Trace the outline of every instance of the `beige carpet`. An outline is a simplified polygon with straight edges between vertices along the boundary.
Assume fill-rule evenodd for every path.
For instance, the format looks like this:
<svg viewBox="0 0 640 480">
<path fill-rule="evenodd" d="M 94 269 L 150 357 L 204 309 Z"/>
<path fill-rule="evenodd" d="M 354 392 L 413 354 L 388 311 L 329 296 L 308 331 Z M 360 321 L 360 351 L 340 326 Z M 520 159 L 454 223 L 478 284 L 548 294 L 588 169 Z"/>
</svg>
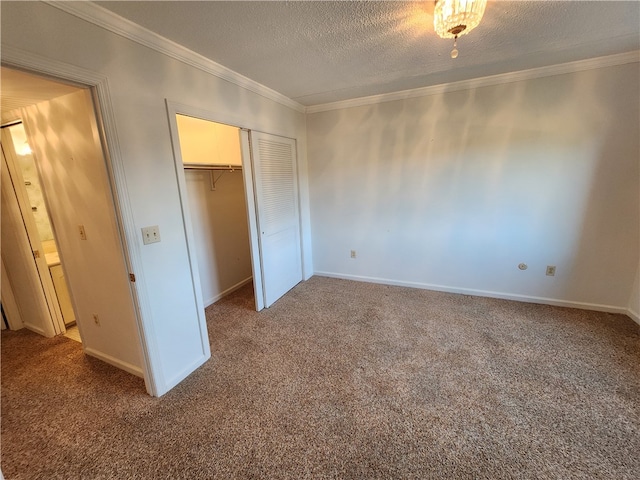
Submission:
<svg viewBox="0 0 640 480">
<path fill-rule="evenodd" d="M 625 316 L 314 277 L 297 287 L 265 312 L 254 313 L 251 288 L 244 288 L 206 309 L 213 359 L 160 400 L 146 395 L 142 380 L 83 355 L 80 344 L 66 338 L 45 339 L 27 331 L 2 332 L 2 469 L 7 479 L 204 479 L 208 478 L 465 479 L 638 479 L 640 462 L 640 327 Z"/>
</svg>

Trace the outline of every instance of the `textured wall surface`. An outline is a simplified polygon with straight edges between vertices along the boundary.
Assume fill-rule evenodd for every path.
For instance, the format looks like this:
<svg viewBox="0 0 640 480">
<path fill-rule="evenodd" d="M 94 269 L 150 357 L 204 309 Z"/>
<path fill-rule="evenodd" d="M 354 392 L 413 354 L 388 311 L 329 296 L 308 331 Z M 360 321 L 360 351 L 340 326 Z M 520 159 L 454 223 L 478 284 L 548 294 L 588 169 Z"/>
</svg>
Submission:
<svg viewBox="0 0 640 480">
<path fill-rule="evenodd" d="M 626 309 L 638 265 L 639 225 L 639 132 L 638 64 L 631 64 L 470 90 L 308 115 L 308 134 L 314 256 L 315 271 L 347 277 L 486 294 L 610 306 Z M 554 278 L 544 275 L 547 264 L 558 267 Z M 530 266 L 525 272 L 516 268 L 522 261 Z M 357 250 L 357 259 L 348 258 L 351 249 Z"/>
</svg>

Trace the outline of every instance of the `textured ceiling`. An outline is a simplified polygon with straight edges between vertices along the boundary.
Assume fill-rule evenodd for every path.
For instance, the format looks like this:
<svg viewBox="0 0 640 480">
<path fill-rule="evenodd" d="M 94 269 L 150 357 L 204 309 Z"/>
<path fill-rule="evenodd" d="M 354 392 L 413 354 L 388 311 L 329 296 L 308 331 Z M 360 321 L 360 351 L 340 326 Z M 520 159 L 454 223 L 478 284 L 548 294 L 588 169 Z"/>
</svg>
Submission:
<svg viewBox="0 0 640 480">
<path fill-rule="evenodd" d="M 154 32 L 305 105 L 312 105 L 457 81 L 640 49 L 640 2 L 582 1 L 489 1 L 483 20 L 478 28 L 459 40 L 460 56 L 453 61 L 449 55 L 453 41 L 437 38 L 432 25 L 433 2 L 356 1 L 279 1 L 257 2 L 171 1 L 155 2 L 124 1 L 95 3 Z"/>
<path fill-rule="evenodd" d="M 49 80 L 43 77 L 33 75 L 20 71 L 4 67 L 0 68 L 1 102 L 1 119 L 2 123 L 7 123 L 15 120 L 19 118 L 19 112 L 17 109 L 28 106 L 74 92 L 79 89 L 77 87 Z"/>
</svg>

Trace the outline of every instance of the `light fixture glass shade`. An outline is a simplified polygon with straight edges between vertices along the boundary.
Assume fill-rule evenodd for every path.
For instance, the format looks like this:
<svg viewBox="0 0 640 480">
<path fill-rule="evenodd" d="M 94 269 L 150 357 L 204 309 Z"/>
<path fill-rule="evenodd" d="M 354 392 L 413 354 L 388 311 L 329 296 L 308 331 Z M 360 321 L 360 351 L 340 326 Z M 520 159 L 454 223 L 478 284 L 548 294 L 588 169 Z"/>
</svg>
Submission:
<svg viewBox="0 0 640 480">
<path fill-rule="evenodd" d="M 436 0 L 434 12 L 434 27 L 437 34 L 442 38 L 454 38 L 466 34 L 479 24 L 486 8 L 487 0 Z"/>
<path fill-rule="evenodd" d="M 20 156 L 32 155 L 32 151 L 28 143 L 25 141 L 22 146 L 17 149 L 17 154 Z"/>
</svg>

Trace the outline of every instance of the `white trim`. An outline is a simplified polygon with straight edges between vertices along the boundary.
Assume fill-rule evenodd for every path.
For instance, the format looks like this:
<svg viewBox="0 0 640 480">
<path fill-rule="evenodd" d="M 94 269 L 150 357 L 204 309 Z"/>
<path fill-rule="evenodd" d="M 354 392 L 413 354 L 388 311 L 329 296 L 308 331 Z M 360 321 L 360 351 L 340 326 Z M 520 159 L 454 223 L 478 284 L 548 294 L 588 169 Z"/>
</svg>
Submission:
<svg viewBox="0 0 640 480">
<path fill-rule="evenodd" d="M 639 325 L 640 325 L 640 315 L 639 313 L 634 311 L 633 309 L 629 308 L 628 310 L 627 308 L 626 314 L 634 321 Z"/>
<path fill-rule="evenodd" d="M 185 379 L 190 375 L 198 368 L 208 361 L 210 357 L 205 357 L 201 356 L 188 365 L 175 375 L 170 378 L 165 380 L 164 386 L 165 386 L 167 392 L 169 391 Z"/>
<path fill-rule="evenodd" d="M 196 295 L 197 301 L 201 302 L 203 312 L 205 307 L 202 298 L 199 275 L 197 271 L 197 266 L 191 258 L 191 252 L 195 252 L 192 224 L 188 210 L 183 202 L 183 197 L 186 198 L 186 185 L 175 115 L 180 114 L 190 116 L 239 128 L 242 159 L 242 169 L 247 212 L 252 270 L 255 292 L 263 292 L 262 275 L 260 264 L 260 251 L 258 247 L 258 237 L 257 216 L 255 204 L 253 180 L 253 170 L 248 133 L 250 126 L 245 123 L 243 119 L 231 113 L 214 112 L 166 99 L 166 103 L 174 156 L 175 169 L 182 209 L 190 261 L 192 264 L 192 277 L 195 285 L 197 281 Z M 264 309 L 263 295 L 255 293 L 256 311 Z M 195 272 L 197 278 L 193 277 Z"/>
<path fill-rule="evenodd" d="M 91 71 L 44 57 L 10 46 L 2 45 L 2 64 L 28 70 L 32 72 L 51 76 L 89 86 L 94 87 L 97 94 L 96 105 L 105 137 L 107 164 L 109 170 L 119 227 L 123 230 L 123 246 L 126 252 L 125 259 L 131 272 L 135 272 L 136 282 L 131 287 L 133 301 L 136 308 L 136 325 L 139 332 L 145 382 L 148 393 L 153 396 L 158 396 L 168 391 L 163 384 L 162 364 L 153 332 L 152 311 L 144 280 L 144 272 L 138 237 L 138 230 L 135 223 L 128 193 L 124 164 L 119 145 L 114 110 L 110 95 L 107 77 Z"/>
<path fill-rule="evenodd" d="M 136 283 L 131 283 L 132 298 L 136 312 L 136 324 L 139 336 L 145 383 L 149 395 L 159 396 L 169 390 L 163 388 L 159 373 L 162 369 L 161 357 L 153 331 L 152 323 L 144 320 L 151 317 L 152 308 L 145 282 L 143 263 L 138 238 L 138 229 L 134 219 L 127 183 L 125 170 L 118 139 L 114 109 L 110 94 L 107 77 L 103 77 L 102 81 L 93 83 L 97 95 L 96 103 L 106 146 L 105 152 L 116 213 L 119 227 L 123 230 L 123 253 L 129 272 L 135 273 Z"/>
<path fill-rule="evenodd" d="M 571 308 L 621 314 L 629 314 L 630 310 L 626 308 L 609 305 L 570 301 L 543 297 L 539 297 L 483 290 L 453 287 L 417 282 L 411 282 L 375 277 L 353 275 L 328 272 L 316 271 L 315 275 L 341 279 L 388 285 L 399 286 L 444 292 L 449 293 L 470 295 L 532 303 Z"/>
<path fill-rule="evenodd" d="M 276 126 L 257 118 L 249 118 L 245 115 L 239 115 L 232 111 L 220 111 L 212 110 L 175 101 L 166 98 L 164 102 L 170 104 L 173 109 L 177 112 L 185 115 L 231 126 L 242 129 L 266 132 L 288 138 L 293 138 L 290 132 L 280 126 Z"/>
<path fill-rule="evenodd" d="M 220 293 L 204 301 L 205 308 L 211 305 L 233 292 L 241 288 L 252 281 L 254 277 L 250 276 L 249 277 L 239 282 Z"/>
<path fill-rule="evenodd" d="M 238 73 L 155 33 L 110 11 L 91 2 L 56 2 L 46 1 L 47 4 L 137 43 L 222 79 L 230 82 L 240 87 L 300 112 L 305 112 L 305 107 L 301 104 L 278 92 Z"/>
<path fill-rule="evenodd" d="M 315 105 L 306 108 L 306 113 L 314 113 L 375 104 L 397 100 L 401 100 L 490 86 L 503 84 L 582 71 L 626 64 L 640 62 L 640 50 L 623 53 L 554 65 L 553 65 L 489 76 L 401 91 Z"/>
<path fill-rule="evenodd" d="M 84 352 L 88 355 L 98 359 L 115 367 L 123 370 L 134 375 L 143 378 L 145 377 L 141 368 L 126 362 L 117 359 L 107 354 L 102 353 L 94 349 L 90 348 L 84 348 Z"/>
<path fill-rule="evenodd" d="M 202 291 L 196 255 L 196 249 L 190 212 L 188 206 L 188 199 L 185 175 L 184 170 L 184 163 L 182 159 L 176 115 L 180 113 L 187 114 L 181 110 L 173 103 L 165 99 L 174 161 L 174 167 L 179 196 L 183 222 L 183 230 L 187 247 L 187 252 L 192 283 L 192 291 L 194 300 L 196 304 L 200 333 L 201 351 L 203 356 L 206 357 L 202 363 L 211 357 L 211 355 L 203 301 L 202 296 Z"/>
<path fill-rule="evenodd" d="M 25 328 L 38 334 L 44 337 L 51 338 L 55 337 L 55 335 L 52 336 L 48 334 L 45 330 L 32 324 L 24 322 L 24 328 Z"/>
<path fill-rule="evenodd" d="M 624 64 L 640 62 L 640 50 L 582 60 L 454 82 L 395 92 L 315 105 L 306 107 L 298 102 L 280 93 L 184 47 L 110 11 L 91 2 L 64 2 L 44 1 L 49 5 L 82 19 L 102 28 L 229 82 L 302 113 L 314 113 L 432 95 L 514 82 Z"/>
<path fill-rule="evenodd" d="M 264 288 L 262 280 L 261 252 L 259 244 L 259 235 L 257 210 L 255 192 L 253 168 L 253 160 L 251 151 L 250 134 L 249 130 L 244 128 L 240 130 L 241 151 L 243 166 L 243 176 L 249 232 L 249 239 L 252 269 L 252 274 L 254 285 L 254 299 L 256 311 L 261 311 L 264 307 Z"/>
</svg>

